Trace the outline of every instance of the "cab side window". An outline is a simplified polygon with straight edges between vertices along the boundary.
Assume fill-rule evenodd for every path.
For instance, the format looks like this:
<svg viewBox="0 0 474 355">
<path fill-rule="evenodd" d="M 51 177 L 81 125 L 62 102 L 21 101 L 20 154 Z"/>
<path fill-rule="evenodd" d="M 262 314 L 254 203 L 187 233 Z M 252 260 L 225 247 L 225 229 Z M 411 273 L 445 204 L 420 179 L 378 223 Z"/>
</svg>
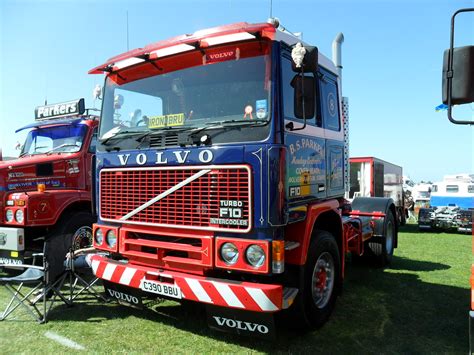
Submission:
<svg viewBox="0 0 474 355">
<path fill-rule="evenodd" d="M 96 127 L 93 132 L 88 150 L 88 152 L 94 154 L 96 153 L 97 139 L 98 134 L 98 130 Z"/>
<path fill-rule="evenodd" d="M 283 96 L 282 98 L 284 111 L 284 117 L 288 119 L 301 120 L 295 117 L 295 102 L 294 104 L 295 96 L 294 79 L 297 73 L 292 70 L 292 65 L 291 60 L 288 53 L 288 58 L 286 55 L 282 56 L 281 61 L 281 81 Z M 312 117 L 306 117 L 307 121 L 307 124 L 320 126 L 319 119 L 315 120 L 314 116 Z M 306 73 L 305 77 L 313 76 L 312 74 Z M 318 123 L 317 125 L 316 120 Z"/>
<path fill-rule="evenodd" d="M 330 74 L 322 73 L 320 80 L 320 90 L 321 96 L 320 100 L 322 105 L 323 127 L 330 130 L 338 131 L 340 130 L 339 109 L 339 102 L 336 78 Z"/>
</svg>

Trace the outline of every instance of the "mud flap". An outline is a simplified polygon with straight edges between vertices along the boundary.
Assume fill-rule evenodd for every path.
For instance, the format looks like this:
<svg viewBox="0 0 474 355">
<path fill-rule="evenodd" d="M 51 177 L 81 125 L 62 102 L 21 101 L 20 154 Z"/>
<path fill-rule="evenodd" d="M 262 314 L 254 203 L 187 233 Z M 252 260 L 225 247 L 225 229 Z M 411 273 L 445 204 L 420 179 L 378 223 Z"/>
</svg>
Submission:
<svg viewBox="0 0 474 355">
<path fill-rule="evenodd" d="M 138 309 L 143 309 L 143 300 L 142 302 L 143 295 L 141 291 L 136 289 L 127 287 L 104 280 L 102 279 L 106 297 L 115 300 L 120 304 Z"/>
<path fill-rule="evenodd" d="M 206 305 L 207 321 L 210 328 L 220 331 L 246 336 L 256 337 L 269 340 L 276 339 L 276 330 L 274 318 L 274 313 L 253 312 L 209 305 Z"/>
</svg>

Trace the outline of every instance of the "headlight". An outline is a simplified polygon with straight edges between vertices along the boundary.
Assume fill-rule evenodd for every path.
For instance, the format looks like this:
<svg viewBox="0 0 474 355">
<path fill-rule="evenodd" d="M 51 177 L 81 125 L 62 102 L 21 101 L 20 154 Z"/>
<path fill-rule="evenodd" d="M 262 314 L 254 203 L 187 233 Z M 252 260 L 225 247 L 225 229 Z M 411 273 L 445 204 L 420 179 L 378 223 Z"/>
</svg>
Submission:
<svg viewBox="0 0 474 355">
<path fill-rule="evenodd" d="M 8 222 L 12 222 L 14 217 L 13 211 L 9 209 L 7 209 L 6 212 L 6 221 Z"/>
<path fill-rule="evenodd" d="M 239 255 L 239 253 L 237 248 L 234 244 L 230 242 L 226 242 L 221 246 L 221 250 L 220 253 L 222 258 L 224 262 L 230 265 L 232 265 L 236 263 L 238 259 Z"/>
<path fill-rule="evenodd" d="M 253 266 L 254 267 L 260 267 L 264 264 L 265 260 L 265 253 L 263 249 L 263 248 L 258 245 L 253 244 L 248 247 L 246 251 L 246 258 L 249 264 Z"/>
<path fill-rule="evenodd" d="M 23 223 L 24 221 L 24 214 L 23 210 L 20 209 L 15 212 L 15 220 L 19 223 Z"/>
<path fill-rule="evenodd" d="M 109 230 L 106 235 L 106 242 L 108 246 L 112 248 L 116 246 L 117 238 L 115 231 L 111 230 Z"/>
<path fill-rule="evenodd" d="M 101 229 L 102 228 L 98 228 L 97 230 L 96 228 L 95 236 L 95 240 L 98 245 L 102 245 L 103 241 L 103 233 Z"/>
</svg>

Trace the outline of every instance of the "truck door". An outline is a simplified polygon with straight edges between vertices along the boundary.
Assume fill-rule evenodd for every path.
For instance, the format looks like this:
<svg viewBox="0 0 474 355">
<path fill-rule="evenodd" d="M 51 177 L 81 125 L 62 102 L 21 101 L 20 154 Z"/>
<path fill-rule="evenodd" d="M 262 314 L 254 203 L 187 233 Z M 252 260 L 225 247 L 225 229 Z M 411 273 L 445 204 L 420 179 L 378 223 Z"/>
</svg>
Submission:
<svg viewBox="0 0 474 355">
<path fill-rule="evenodd" d="M 287 183 L 288 189 L 287 194 L 290 204 L 306 203 L 311 200 L 324 198 L 327 196 L 326 175 L 326 148 L 324 136 L 324 131 L 321 124 L 317 110 L 315 116 L 311 117 L 306 117 L 306 127 L 302 129 L 304 123 L 303 119 L 296 118 L 294 110 L 295 90 L 293 86 L 295 76 L 297 73 L 292 70 L 290 51 L 283 50 L 281 61 L 282 115 L 284 118 L 284 141 L 287 148 Z M 288 123 L 292 123 L 295 129 L 291 130 L 287 128 Z M 305 76 L 315 76 L 306 72 Z"/>
</svg>

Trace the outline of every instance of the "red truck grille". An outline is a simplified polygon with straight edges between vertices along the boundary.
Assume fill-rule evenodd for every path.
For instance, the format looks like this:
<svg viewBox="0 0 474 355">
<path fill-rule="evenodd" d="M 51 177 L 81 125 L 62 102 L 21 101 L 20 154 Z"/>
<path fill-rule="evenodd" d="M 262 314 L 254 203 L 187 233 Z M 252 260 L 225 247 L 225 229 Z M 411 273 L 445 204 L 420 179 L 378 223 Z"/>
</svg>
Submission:
<svg viewBox="0 0 474 355">
<path fill-rule="evenodd" d="M 100 174 L 100 216 L 104 221 L 195 229 L 212 230 L 220 230 L 245 232 L 251 229 L 251 190 L 250 171 L 247 166 L 200 166 L 195 167 L 138 168 L 124 169 L 103 169 Z M 228 216 L 228 209 L 221 210 L 222 207 L 230 207 L 235 207 Z"/>
</svg>

